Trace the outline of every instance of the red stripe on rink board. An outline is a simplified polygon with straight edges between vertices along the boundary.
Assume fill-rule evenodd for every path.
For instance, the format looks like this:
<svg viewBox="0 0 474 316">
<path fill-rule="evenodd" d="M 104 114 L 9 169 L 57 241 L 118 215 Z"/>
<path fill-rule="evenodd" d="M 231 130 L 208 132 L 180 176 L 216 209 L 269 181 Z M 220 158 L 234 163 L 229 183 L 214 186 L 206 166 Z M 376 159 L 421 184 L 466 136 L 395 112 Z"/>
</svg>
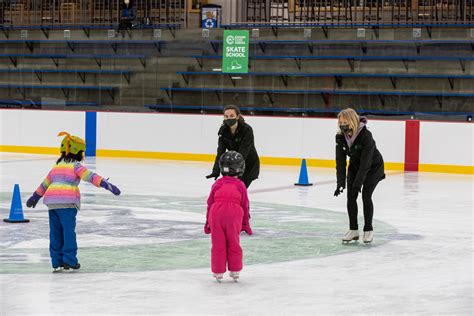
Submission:
<svg viewBox="0 0 474 316">
<path fill-rule="evenodd" d="M 420 134 L 420 120 L 412 120 L 406 121 L 405 138 L 405 154 L 404 171 L 418 171 L 419 163 L 419 156 Z"/>
</svg>

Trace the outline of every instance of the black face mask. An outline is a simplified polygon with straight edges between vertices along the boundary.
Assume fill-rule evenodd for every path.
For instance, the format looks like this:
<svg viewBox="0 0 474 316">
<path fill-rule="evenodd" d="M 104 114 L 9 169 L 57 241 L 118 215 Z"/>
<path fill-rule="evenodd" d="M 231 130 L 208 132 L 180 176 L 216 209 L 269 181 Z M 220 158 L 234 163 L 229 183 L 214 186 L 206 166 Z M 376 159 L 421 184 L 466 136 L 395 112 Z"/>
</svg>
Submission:
<svg viewBox="0 0 474 316">
<path fill-rule="evenodd" d="M 226 125 L 230 127 L 236 124 L 237 123 L 237 119 L 235 118 L 231 119 L 225 119 L 224 122 Z"/>
<path fill-rule="evenodd" d="M 340 125 L 340 130 L 344 133 L 346 134 L 350 132 L 351 129 L 350 129 L 349 125 Z"/>
</svg>

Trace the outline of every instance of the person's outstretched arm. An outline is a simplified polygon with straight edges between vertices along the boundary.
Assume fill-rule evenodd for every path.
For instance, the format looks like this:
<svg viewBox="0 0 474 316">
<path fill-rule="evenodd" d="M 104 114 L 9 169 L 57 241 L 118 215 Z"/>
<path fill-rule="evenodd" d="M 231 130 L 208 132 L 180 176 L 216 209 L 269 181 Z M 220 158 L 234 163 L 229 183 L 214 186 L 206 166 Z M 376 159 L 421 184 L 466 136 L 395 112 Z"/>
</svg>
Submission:
<svg viewBox="0 0 474 316">
<path fill-rule="evenodd" d="M 252 128 L 248 125 L 247 124 L 248 127 L 246 133 L 243 135 L 241 144 L 238 151 L 244 158 L 244 160 L 246 160 L 248 155 L 253 147 L 254 147 L 254 136 Z"/>
<path fill-rule="evenodd" d="M 88 170 L 85 166 L 78 162 L 77 161 L 74 165 L 74 172 L 81 180 L 92 184 L 97 187 L 100 187 L 100 185 L 103 179 L 101 176 Z"/>
<path fill-rule="evenodd" d="M 204 231 L 206 234 L 210 234 L 211 232 L 210 226 L 209 223 L 209 217 L 211 208 L 214 202 L 214 195 L 217 188 L 216 182 L 212 187 L 210 194 L 207 201 L 207 205 L 206 220 L 204 227 Z"/>
<path fill-rule="evenodd" d="M 39 201 L 44 195 L 46 192 L 52 181 L 51 175 L 52 171 L 53 170 L 51 170 L 43 181 L 38 187 L 31 197 L 27 200 L 27 204 L 26 202 L 27 207 L 35 208 L 35 207 Z"/>
<path fill-rule="evenodd" d="M 243 210 L 243 214 L 242 231 L 245 231 L 248 235 L 252 235 L 252 230 L 250 226 L 249 204 L 248 194 L 247 189 L 246 189 L 244 184 L 242 183 L 241 189 L 242 193 L 242 203 L 241 205 Z"/>
<path fill-rule="evenodd" d="M 120 195 L 121 193 L 117 186 L 113 185 L 113 184 L 106 180 L 101 176 L 97 174 L 92 172 L 80 163 L 78 161 L 74 166 L 74 171 L 77 176 L 82 180 L 90 183 L 97 187 L 101 187 L 111 192 L 115 195 Z"/>
<path fill-rule="evenodd" d="M 347 146 L 344 139 L 344 135 L 338 133 L 335 138 L 336 142 L 336 167 L 337 183 L 337 187 L 334 196 L 338 196 L 341 192 L 342 193 L 346 186 L 346 175 L 347 157 L 344 150 L 344 147 Z"/>
</svg>

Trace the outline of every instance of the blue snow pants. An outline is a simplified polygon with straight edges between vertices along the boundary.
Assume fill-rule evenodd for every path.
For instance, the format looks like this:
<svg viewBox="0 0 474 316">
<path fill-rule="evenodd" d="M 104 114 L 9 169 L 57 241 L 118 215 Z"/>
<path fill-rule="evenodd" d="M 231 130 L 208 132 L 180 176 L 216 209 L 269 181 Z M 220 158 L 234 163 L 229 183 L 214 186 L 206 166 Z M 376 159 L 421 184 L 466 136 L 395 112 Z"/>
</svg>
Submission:
<svg viewBox="0 0 474 316">
<path fill-rule="evenodd" d="M 75 233 L 77 209 L 73 208 L 68 208 L 64 209 L 59 209 L 49 210 L 50 240 L 50 254 L 53 268 L 60 267 L 64 262 L 74 267 L 78 262 L 77 257 L 77 252 L 76 233 Z"/>
</svg>

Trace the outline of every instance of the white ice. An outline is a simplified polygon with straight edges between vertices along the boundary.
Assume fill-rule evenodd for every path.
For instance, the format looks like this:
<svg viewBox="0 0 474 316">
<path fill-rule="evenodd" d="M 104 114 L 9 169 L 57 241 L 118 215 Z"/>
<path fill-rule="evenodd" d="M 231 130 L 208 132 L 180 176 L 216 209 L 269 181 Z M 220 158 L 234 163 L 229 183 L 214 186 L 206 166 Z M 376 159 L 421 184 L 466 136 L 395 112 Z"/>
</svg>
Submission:
<svg viewBox="0 0 474 316">
<path fill-rule="evenodd" d="M 284 315 L 305 314 L 430 314 L 473 315 L 473 176 L 463 175 L 387 172 L 387 179 L 381 182 L 374 195 L 375 213 L 374 218 L 394 228 L 399 236 L 377 246 L 360 247 L 355 251 L 301 260 L 245 265 L 238 283 L 228 281 L 218 284 L 211 278 L 210 267 L 194 269 L 176 269 L 123 272 L 108 271 L 105 265 L 102 273 L 82 271 L 70 274 L 34 273 L 0 273 L 0 315 L 37 314 L 248 314 Z M 120 208 L 120 198 L 126 199 L 127 195 L 146 196 L 154 195 L 193 198 L 204 206 L 212 182 L 204 178 L 212 168 L 210 163 L 115 159 L 98 158 L 85 163 L 122 188 L 123 196 L 117 199 Z M 334 170 L 309 168 L 310 179 L 316 184 L 312 187 L 293 187 L 300 169 L 296 167 L 263 166 L 260 178 L 252 184 L 249 193 L 251 202 L 315 208 L 345 214 L 345 196 L 334 198 L 335 182 Z M 0 157 L 0 195 L 9 197 L 15 183 L 19 183 L 23 192 L 33 192 L 57 157 L 2 153 Z M 35 218 L 29 224 L 16 224 L 14 237 L 4 233 L 13 224 L 0 223 L 0 249 L 48 249 L 48 237 L 30 240 L 21 234 L 22 229 L 47 225 L 47 209 L 42 205 L 33 210 L 25 208 L 25 216 Z M 202 232 L 204 213 L 190 213 L 172 210 L 158 214 L 147 211 L 147 206 L 139 205 L 133 214 L 139 221 L 154 216 L 157 221 L 173 218 L 173 233 L 178 238 Z M 85 228 L 89 222 L 108 226 L 103 210 L 113 207 L 113 197 L 87 184 L 81 184 L 82 194 L 98 194 L 87 207 L 98 208 L 96 213 L 85 209 L 78 214 L 78 224 Z M 102 239 L 95 234 L 78 234 L 79 259 L 84 248 L 96 246 L 150 244 L 169 241 L 164 237 L 145 241 L 134 238 L 107 237 Z M 31 263 L 43 263 L 46 269 L 50 269 L 48 261 L 32 252 L 26 260 Z M 253 239 L 264 233 L 264 227 L 254 227 L 255 236 L 241 238 L 251 245 Z M 7 217 L 10 200 L 0 200 L 2 218 Z M 328 238 L 340 238 L 348 227 L 343 225 Z M 149 234 L 159 236 L 167 227 L 158 227 Z M 117 218 L 116 228 L 126 227 L 128 223 Z M 324 227 L 326 221 L 308 218 L 316 224 Z M 260 220 L 256 211 L 251 221 Z M 108 200 L 101 203 L 101 196 L 106 196 Z M 287 221 L 292 223 L 292 217 L 287 215 Z"/>
</svg>

